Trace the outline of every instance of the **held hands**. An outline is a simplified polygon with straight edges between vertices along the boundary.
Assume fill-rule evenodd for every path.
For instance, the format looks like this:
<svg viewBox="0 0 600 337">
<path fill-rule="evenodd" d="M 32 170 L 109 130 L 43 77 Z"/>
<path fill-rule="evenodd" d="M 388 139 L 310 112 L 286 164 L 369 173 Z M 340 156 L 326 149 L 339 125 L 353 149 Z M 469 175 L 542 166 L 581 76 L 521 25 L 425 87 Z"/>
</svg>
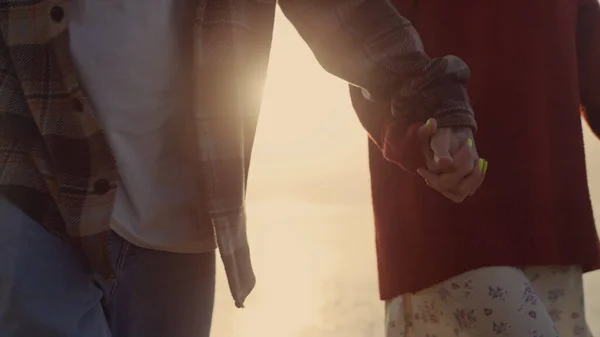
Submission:
<svg viewBox="0 0 600 337">
<path fill-rule="evenodd" d="M 426 167 L 422 167 L 417 170 L 418 174 L 425 179 L 427 185 L 436 190 L 449 199 L 458 203 L 462 202 L 469 196 L 473 195 L 483 182 L 488 166 L 488 162 L 478 156 L 473 139 L 472 129 L 468 128 L 438 128 L 435 119 L 429 119 L 419 130 L 419 137 L 426 163 Z"/>
</svg>

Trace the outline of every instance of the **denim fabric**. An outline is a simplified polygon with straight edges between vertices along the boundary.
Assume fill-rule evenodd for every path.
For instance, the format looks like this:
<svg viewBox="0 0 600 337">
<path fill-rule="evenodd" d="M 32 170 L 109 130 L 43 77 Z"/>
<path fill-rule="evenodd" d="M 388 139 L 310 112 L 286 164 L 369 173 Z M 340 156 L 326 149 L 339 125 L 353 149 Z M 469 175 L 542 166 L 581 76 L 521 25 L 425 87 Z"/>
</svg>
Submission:
<svg viewBox="0 0 600 337">
<path fill-rule="evenodd" d="M 215 253 L 181 254 L 144 249 L 134 246 L 115 234 L 111 238 L 112 260 L 117 271 L 117 279 L 113 282 L 106 282 L 90 272 L 80 251 L 44 229 L 5 199 L 0 196 L 0 337 L 206 337 L 210 334 L 215 288 Z"/>
</svg>

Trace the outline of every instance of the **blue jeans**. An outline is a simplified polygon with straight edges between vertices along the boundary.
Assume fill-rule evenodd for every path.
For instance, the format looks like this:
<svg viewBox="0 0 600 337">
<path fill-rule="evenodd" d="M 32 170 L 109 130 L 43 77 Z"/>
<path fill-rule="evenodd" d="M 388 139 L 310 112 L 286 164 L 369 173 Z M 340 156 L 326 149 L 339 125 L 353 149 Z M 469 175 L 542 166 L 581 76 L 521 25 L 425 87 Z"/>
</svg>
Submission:
<svg viewBox="0 0 600 337">
<path fill-rule="evenodd" d="M 115 282 L 107 282 L 89 272 L 81 252 L 47 231 L 0 195 L 0 337 L 206 337 L 210 334 L 215 288 L 215 253 L 189 254 L 178 254 L 144 249 L 134 246 L 115 234 L 112 238 L 111 249 L 117 277 Z"/>
</svg>

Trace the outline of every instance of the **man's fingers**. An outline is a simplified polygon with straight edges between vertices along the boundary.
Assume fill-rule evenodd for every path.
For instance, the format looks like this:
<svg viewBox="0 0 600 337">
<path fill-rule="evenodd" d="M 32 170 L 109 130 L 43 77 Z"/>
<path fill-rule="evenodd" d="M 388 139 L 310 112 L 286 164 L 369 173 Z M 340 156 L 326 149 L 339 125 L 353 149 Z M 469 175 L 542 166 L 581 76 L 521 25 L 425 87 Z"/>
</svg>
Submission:
<svg viewBox="0 0 600 337">
<path fill-rule="evenodd" d="M 439 130 L 435 135 L 431 137 L 430 145 L 433 155 L 434 162 L 438 164 L 442 169 L 452 165 L 453 161 L 451 151 L 452 132 L 450 128 L 444 128 Z"/>
<path fill-rule="evenodd" d="M 438 130 L 437 125 L 437 121 L 433 118 L 429 118 L 427 122 L 420 127 L 418 133 L 422 151 L 427 169 L 433 172 L 439 173 L 441 171 L 438 164 L 434 162 L 434 157 L 432 149 L 430 144 L 431 138 Z"/>
</svg>

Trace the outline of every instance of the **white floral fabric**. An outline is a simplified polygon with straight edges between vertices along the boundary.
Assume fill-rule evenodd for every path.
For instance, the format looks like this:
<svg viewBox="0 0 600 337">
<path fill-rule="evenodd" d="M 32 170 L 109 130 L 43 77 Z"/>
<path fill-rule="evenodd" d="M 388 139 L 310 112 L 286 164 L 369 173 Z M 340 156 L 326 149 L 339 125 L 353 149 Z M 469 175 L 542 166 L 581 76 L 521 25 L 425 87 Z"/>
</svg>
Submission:
<svg viewBox="0 0 600 337">
<path fill-rule="evenodd" d="M 563 267 L 486 267 L 467 272 L 416 293 L 402 295 L 386 302 L 386 337 L 571 337 L 592 337 L 586 325 L 584 306 L 582 271 L 579 266 L 567 266 Z"/>
</svg>

